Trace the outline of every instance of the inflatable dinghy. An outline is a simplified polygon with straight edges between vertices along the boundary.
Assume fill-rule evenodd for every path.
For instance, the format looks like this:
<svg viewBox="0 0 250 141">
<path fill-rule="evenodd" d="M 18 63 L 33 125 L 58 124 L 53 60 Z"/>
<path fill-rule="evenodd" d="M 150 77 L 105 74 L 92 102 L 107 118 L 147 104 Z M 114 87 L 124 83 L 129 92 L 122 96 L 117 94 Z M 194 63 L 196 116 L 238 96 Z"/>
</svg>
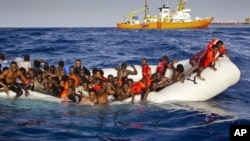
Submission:
<svg viewBox="0 0 250 141">
<path fill-rule="evenodd" d="M 185 79 L 184 83 L 178 82 L 168 86 L 157 92 L 153 92 L 149 93 L 147 100 L 151 102 L 157 103 L 161 103 L 165 101 L 205 101 L 210 99 L 218 95 L 224 91 L 231 86 L 235 85 L 239 81 L 240 77 L 240 72 L 237 66 L 227 57 L 221 57 L 217 60 L 216 65 L 217 71 L 212 70 L 211 68 L 207 68 L 200 74 L 206 79 L 203 81 L 196 79 L 196 85 L 194 82 L 194 77 L 196 74 L 192 75 L 189 80 Z M 139 66 L 135 66 L 138 72 L 138 75 L 130 75 L 129 78 L 133 78 L 135 82 L 142 78 L 141 70 L 141 66 L 137 65 Z M 184 73 L 186 73 L 191 67 L 188 60 L 184 60 L 176 63 L 175 65 L 182 64 L 184 67 Z M 112 74 L 115 76 L 117 75 L 117 71 L 114 69 L 104 69 L 104 75 Z M 171 78 L 172 74 L 172 70 L 168 69 L 166 73 L 167 77 Z M 151 72 L 154 73 L 156 69 L 157 65 L 151 66 Z M 140 95 L 136 95 L 135 100 L 138 101 L 140 100 Z M 131 101 L 131 98 L 130 98 L 125 101 Z M 127 68 L 132 70 L 132 67 Z"/>
<path fill-rule="evenodd" d="M 165 101 L 205 101 L 210 99 L 218 95 L 224 91 L 231 86 L 235 85 L 239 81 L 240 77 L 240 72 L 236 65 L 227 57 L 220 57 L 216 63 L 217 72 L 212 70 L 213 69 L 208 68 L 204 70 L 201 74 L 206 80 L 202 81 L 198 79 L 196 81 L 196 85 L 192 79 L 193 79 L 196 74 L 193 74 L 190 78 L 191 80 L 185 80 L 185 83 L 178 82 L 166 87 L 161 90 L 157 92 L 153 92 L 149 93 L 147 100 L 151 102 L 158 103 L 162 103 Z M 23 94 L 20 98 L 25 98 L 32 99 L 50 101 L 55 102 L 59 102 L 63 101 L 59 98 L 44 94 L 38 92 L 30 91 L 30 95 L 26 98 Z M 135 75 L 130 75 L 129 78 L 133 78 L 134 82 L 139 81 L 142 77 L 142 73 L 141 75 L 142 70 L 140 65 L 135 65 L 136 68 L 139 74 Z M 190 69 L 191 65 L 189 64 L 189 60 L 184 60 L 176 63 L 176 64 L 182 64 L 184 67 L 184 73 Z M 117 71 L 113 68 L 108 68 L 103 70 L 106 77 L 110 74 L 117 76 Z M 14 98 L 15 94 L 10 91 L 8 97 L 5 92 L 0 92 L 0 97 L 5 97 Z M 168 69 L 166 73 L 166 76 L 171 78 L 172 75 L 172 71 Z M 152 73 L 155 72 L 157 65 L 150 65 Z M 140 95 L 136 95 L 135 100 L 138 101 L 140 100 Z M 124 101 L 131 101 L 131 97 Z M 132 70 L 131 66 L 127 68 Z"/>
</svg>

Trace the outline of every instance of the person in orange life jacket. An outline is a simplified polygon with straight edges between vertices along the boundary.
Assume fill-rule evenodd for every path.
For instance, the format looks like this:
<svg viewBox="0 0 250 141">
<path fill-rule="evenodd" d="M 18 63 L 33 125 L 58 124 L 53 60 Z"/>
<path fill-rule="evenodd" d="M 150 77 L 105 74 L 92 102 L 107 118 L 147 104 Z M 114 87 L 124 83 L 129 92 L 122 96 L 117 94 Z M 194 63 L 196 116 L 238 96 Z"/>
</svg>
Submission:
<svg viewBox="0 0 250 141">
<path fill-rule="evenodd" d="M 213 45 L 217 45 L 219 49 L 220 56 L 222 57 L 223 55 L 227 55 L 225 56 L 229 57 L 229 55 L 226 51 L 225 45 L 224 45 L 223 41 L 216 39 L 212 39 L 207 46 L 207 49 L 211 48 Z"/>
<path fill-rule="evenodd" d="M 130 87 L 132 92 L 134 95 L 139 94 L 140 94 L 146 89 L 147 85 L 146 79 L 144 78 L 143 77 L 140 81 L 136 82 Z"/>
<path fill-rule="evenodd" d="M 61 90 L 60 98 L 64 99 L 68 99 L 68 94 L 67 96 L 69 86 L 70 87 L 74 87 L 74 79 L 69 77 L 70 76 L 65 76 L 63 77 L 64 83 L 64 87 L 62 91 Z"/>
<path fill-rule="evenodd" d="M 142 78 L 145 78 L 147 86 L 150 86 L 151 80 L 151 69 L 148 65 L 147 63 L 147 59 L 145 58 L 143 58 L 141 62 L 142 70 Z"/>
<path fill-rule="evenodd" d="M 156 67 L 156 72 L 158 72 L 163 76 L 165 76 L 166 71 L 168 67 L 169 61 L 168 63 L 168 58 L 165 54 L 164 57 L 163 55 L 159 63 L 158 64 L 157 69 Z"/>
<path fill-rule="evenodd" d="M 218 46 L 217 45 L 213 45 L 211 49 L 204 49 L 199 52 L 195 54 L 190 58 L 189 62 L 192 66 L 185 75 L 181 78 L 181 82 L 183 83 L 186 77 L 191 75 L 194 71 L 197 71 L 197 75 L 195 77 L 199 79 L 204 81 L 205 80 L 202 76 L 201 78 L 201 73 L 204 68 L 208 67 L 211 63 L 215 61 L 216 57 L 215 55 L 216 55 L 218 50 Z M 212 65 L 211 67 L 215 70 L 215 69 Z"/>
<path fill-rule="evenodd" d="M 214 70 L 214 71 L 218 70 L 215 68 L 215 62 L 219 55 L 219 47 L 217 45 L 213 45 L 212 48 L 208 49 L 206 57 L 204 61 L 203 68 L 204 69 L 208 67 L 208 66 Z"/>
<path fill-rule="evenodd" d="M 118 80 L 120 84 L 119 84 L 121 87 L 122 83 L 123 82 L 127 79 L 129 75 L 137 75 L 137 71 L 134 65 L 130 66 L 133 68 L 133 71 L 129 70 L 127 70 L 127 63 L 123 62 L 121 65 L 121 67 L 115 67 L 116 71 L 117 69 L 117 74 Z"/>
</svg>

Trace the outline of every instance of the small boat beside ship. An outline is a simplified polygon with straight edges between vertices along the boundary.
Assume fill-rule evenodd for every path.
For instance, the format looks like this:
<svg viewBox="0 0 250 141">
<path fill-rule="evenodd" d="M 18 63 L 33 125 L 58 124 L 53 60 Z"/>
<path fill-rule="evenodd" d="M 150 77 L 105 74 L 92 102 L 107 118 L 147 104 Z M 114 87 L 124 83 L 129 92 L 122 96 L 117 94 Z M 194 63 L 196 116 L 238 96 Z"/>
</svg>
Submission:
<svg viewBox="0 0 250 141">
<path fill-rule="evenodd" d="M 201 28 L 206 28 L 210 25 L 214 18 L 214 17 L 201 18 L 197 17 L 196 17 L 192 19 L 191 14 L 191 9 L 187 8 L 185 8 L 185 2 L 182 0 L 179 1 L 179 4 L 177 10 L 173 10 L 168 6 L 164 5 L 160 8 L 159 9 L 160 11 L 158 15 L 149 15 L 148 4 L 147 0 L 145 0 L 145 5 L 144 7 L 134 11 L 130 13 L 129 14 L 128 18 L 125 18 L 123 22 L 119 23 L 117 23 L 117 28 L 120 29 L 180 29 Z M 139 12 L 142 12 L 140 11 L 144 11 L 144 17 L 142 22 L 140 21 L 138 16 L 134 16 Z"/>
</svg>

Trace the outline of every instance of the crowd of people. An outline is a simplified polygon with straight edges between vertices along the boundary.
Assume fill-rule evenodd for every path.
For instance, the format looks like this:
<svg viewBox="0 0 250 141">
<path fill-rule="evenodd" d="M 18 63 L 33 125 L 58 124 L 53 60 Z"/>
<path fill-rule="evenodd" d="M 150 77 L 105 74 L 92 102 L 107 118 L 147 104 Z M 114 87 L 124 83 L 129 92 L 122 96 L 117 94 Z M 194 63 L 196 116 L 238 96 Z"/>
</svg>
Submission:
<svg viewBox="0 0 250 141">
<path fill-rule="evenodd" d="M 35 91 L 51 95 L 62 99 L 66 101 L 74 102 L 82 105 L 107 104 L 109 101 L 108 97 L 112 96 L 114 100 L 121 101 L 130 98 L 133 103 L 135 95 L 141 94 L 141 101 L 146 101 L 149 93 L 153 91 L 158 91 L 174 83 L 179 81 L 183 83 L 185 79 L 193 73 L 197 71 L 196 78 L 202 80 L 206 80 L 201 75 L 201 71 L 209 67 L 216 71 L 215 62 L 219 56 L 228 55 L 225 50 L 225 47 L 222 41 L 217 39 L 213 39 L 206 48 L 195 54 L 191 57 L 189 62 L 193 67 L 184 74 L 184 66 L 181 64 L 175 65 L 177 62 L 176 58 L 170 61 L 166 55 L 162 56 L 159 62 L 155 72 L 153 72 L 148 64 L 146 57 L 141 60 L 142 74 L 141 79 L 136 82 L 127 76 L 132 75 L 137 75 L 138 73 L 137 69 L 132 65 L 133 70 L 127 69 L 127 63 L 123 62 L 120 66 L 113 68 L 117 71 L 117 75 L 107 74 L 104 77 L 104 72 L 102 69 L 94 68 L 91 71 L 84 66 L 82 66 L 82 61 L 79 59 L 75 60 L 75 64 L 68 68 L 64 66 L 64 61 L 59 61 L 57 65 L 50 65 L 46 64 L 41 67 L 42 60 L 34 60 L 33 64 L 31 63 L 29 55 L 25 55 L 22 61 L 17 62 L 17 61 L 8 62 L 3 53 L 0 53 L 0 92 L 6 92 L 7 96 L 10 90 L 16 93 L 15 99 L 24 94 L 28 97 L 30 90 Z M 169 69 L 173 71 L 172 76 L 166 77 L 166 71 Z"/>
</svg>

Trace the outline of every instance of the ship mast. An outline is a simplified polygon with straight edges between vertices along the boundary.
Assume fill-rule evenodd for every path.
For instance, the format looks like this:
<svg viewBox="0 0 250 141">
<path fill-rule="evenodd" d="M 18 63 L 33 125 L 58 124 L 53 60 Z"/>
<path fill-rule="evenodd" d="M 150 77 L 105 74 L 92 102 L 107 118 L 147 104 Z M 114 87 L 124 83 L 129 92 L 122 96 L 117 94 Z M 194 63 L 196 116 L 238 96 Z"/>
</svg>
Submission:
<svg viewBox="0 0 250 141">
<path fill-rule="evenodd" d="M 182 11 L 185 7 L 185 2 L 182 0 L 179 1 L 178 11 Z"/>
<path fill-rule="evenodd" d="M 147 0 L 145 0 L 145 7 L 144 14 L 144 18 L 146 18 L 146 16 L 147 16 L 149 11 L 148 8 L 148 4 Z"/>
</svg>

